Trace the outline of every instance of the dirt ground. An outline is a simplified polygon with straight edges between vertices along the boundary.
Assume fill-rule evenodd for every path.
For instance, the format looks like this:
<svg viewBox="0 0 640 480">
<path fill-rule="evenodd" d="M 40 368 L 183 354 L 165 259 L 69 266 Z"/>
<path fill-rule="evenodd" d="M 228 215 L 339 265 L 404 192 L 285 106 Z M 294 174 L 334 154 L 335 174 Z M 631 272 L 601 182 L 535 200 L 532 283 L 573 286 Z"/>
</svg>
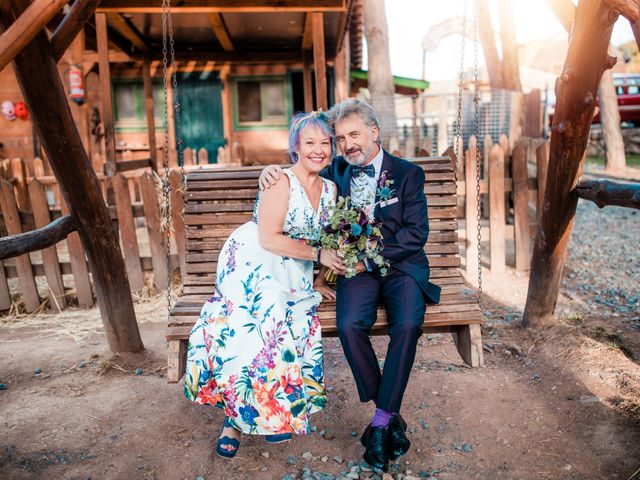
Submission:
<svg viewBox="0 0 640 480">
<path fill-rule="evenodd" d="M 558 310 L 559 325 L 543 330 L 523 330 L 520 325 L 528 278 L 511 271 L 501 275 L 485 274 L 485 322 L 483 326 L 485 369 L 469 369 L 463 365 L 448 335 L 423 336 L 403 407 L 413 447 L 407 456 L 390 466 L 393 478 L 482 479 L 632 479 L 640 464 L 640 257 L 640 213 L 616 208 L 601 210 L 590 204 L 580 203 Z M 210 455 L 223 418 L 219 411 L 189 403 L 181 393 L 181 386 L 165 382 L 166 346 L 164 336 L 166 314 L 161 297 L 136 305 L 146 351 L 141 354 L 113 356 L 106 345 L 97 310 L 66 311 L 63 315 L 19 316 L 0 318 L 0 380 L 7 388 L 0 391 L 0 479 L 252 479 L 315 478 L 381 478 L 360 465 L 362 449 L 357 440 L 374 408 L 358 402 L 355 386 L 337 339 L 324 340 L 329 403 L 327 409 L 312 418 L 317 431 L 285 445 L 267 445 L 262 438 L 244 437 L 236 460 L 225 461 Z M 386 338 L 376 338 L 374 343 L 383 362 Z"/>
</svg>

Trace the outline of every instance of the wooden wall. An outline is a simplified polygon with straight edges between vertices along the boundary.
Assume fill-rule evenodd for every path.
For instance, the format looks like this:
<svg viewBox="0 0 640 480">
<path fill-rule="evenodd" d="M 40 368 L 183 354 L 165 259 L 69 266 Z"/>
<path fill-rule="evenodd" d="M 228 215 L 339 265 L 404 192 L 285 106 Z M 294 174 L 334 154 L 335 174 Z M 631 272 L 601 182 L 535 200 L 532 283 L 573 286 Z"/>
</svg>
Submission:
<svg viewBox="0 0 640 480">
<path fill-rule="evenodd" d="M 0 142 L 2 146 L 0 149 L 0 158 L 34 158 L 32 131 L 32 121 L 17 119 L 13 121 L 6 120 L 4 116 L 0 115 Z M 13 102 L 24 101 L 17 82 L 12 66 L 8 65 L 5 69 L 0 72 L 0 103 L 10 99 Z"/>
</svg>

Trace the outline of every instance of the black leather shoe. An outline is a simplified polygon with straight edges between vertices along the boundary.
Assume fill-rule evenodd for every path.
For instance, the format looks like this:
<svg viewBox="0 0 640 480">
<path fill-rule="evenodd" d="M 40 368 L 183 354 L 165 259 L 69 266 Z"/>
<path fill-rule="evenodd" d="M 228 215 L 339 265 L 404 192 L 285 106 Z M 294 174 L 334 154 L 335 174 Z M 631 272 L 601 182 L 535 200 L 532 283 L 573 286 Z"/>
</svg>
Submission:
<svg viewBox="0 0 640 480">
<path fill-rule="evenodd" d="M 395 414 L 390 421 L 388 429 L 387 448 L 387 454 L 389 459 L 393 461 L 406 454 L 412 444 L 405 434 L 407 425 L 403 418 L 398 414 Z"/>
<path fill-rule="evenodd" d="M 388 469 L 387 442 L 388 430 L 384 427 L 372 427 L 369 425 L 362 436 L 361 441 L 365 447 L 365 451 L 363 455 L 364 460 L 374 469 L 380 469 L 386 472 Z"/>
</svg>

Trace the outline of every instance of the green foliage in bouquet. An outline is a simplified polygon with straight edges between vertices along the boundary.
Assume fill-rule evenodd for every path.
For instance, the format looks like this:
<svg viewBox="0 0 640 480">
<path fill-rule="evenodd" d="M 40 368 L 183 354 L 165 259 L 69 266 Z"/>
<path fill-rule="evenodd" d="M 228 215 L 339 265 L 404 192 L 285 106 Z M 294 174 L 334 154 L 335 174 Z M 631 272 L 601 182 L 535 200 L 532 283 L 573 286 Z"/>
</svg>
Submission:
<svg viewBox="0 0 640 480">
<path fill-rule="evenodd" d="M 389 264 L 380 253 L 384 247 L 379 221 L 370 221 L 365 210 L 352 204 L 350 197 L 340 196 L 332 212 L 329 224 L 320 233 L 320 244 L 322 248 L 334 250 L 343 258 L 347 271 L 346 277 L 354 277 L 356 264 L 361 260 L 366 259 L 378 266 L 381 275 L 386 275 Z M 331 281 L 331 277 L 335 278 L 335 272 L 329 271 L 326 279 Z"/>
</svg>

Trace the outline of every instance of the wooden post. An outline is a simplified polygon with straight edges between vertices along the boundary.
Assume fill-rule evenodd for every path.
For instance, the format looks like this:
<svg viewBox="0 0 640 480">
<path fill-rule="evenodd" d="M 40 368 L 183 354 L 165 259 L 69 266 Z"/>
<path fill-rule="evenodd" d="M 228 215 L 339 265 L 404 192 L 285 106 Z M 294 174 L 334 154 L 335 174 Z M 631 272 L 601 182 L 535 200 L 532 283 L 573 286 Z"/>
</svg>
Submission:
<svg viewBox="0 0 640 480">
<path fill-rule="evenodd" d="M 490 135 L 486 134 L 484 138 L 483 144 L 482 167 L 482 178 L 487 181 L 489 181 L 490 158 L 492 147 L 493 149 L 493 143 Z M 489 205 L 488 194 L 487 197 L 487 201 L 483 202 L 481 206 L 482 208 L 482 218 L 488 218 L 490 210 Z M 503 162 L 504 164 L 504 157 Z"/>
<path fill-rule="evenodd" d="M 519 143 L 514 149 L 513 154 L 513 187 L 514 209 L 515 249 L 516 271 L 526 271 L 529 266 L 530 252 L 529 225 L 527 167 L 526 148 L 523 143 Z"/>
<path fill-rule="evenodd" d="M 55 298 L 50 298 L 50 307 L 61 309 L 66 307 L 66 301 L 64 287 L 56 245 L 42 250 L 43 265 L 48 286 L 51 294 Z M 47 199 L 44 185 L 38 179 L 33 179 L 29 184 L 29 192 L 33 211 L 35 227 L 39 229 L 47 226 L 51 221 Z"/>
<path fill-rule="evenodd" d="M 29 254 L 24 254 L 14 258 L 20 284 L 20 292 L 25 303 L 25 308 L 28 313 L 36 311 L 40 306 L 40 302 L 30 259 Z M 2 211 L 5 227 L 9 235 L 15 235 L 23 232 L 22 226 L 14 194 L 13 189 L 9 183 L 5 181 L 0 181 L 0 206 Z"/>
<path fill-rule="evenodd" d="M 131 198 L 128 186 L 127 179 L 121 174 L 116 174 L 111 181 L 114 189 L 118 220 L 126 268 L 130 284 L 132 291 L 139 291 L 144 285 L 144 279 L 141 266 L 139 250 L 137 242 L 136 229 L 132 211 Z"/>
<path fill-rule="evenodd" d="M 162 290 L 166 290 L 168 285 L 167 281 L 168 267 L 166 253 L 165 236 L 160 232 L 161 226 L 160 209 L 158 203 L 158 198 L 156 192 L 156 186 L 153 178 L 150 173 L 146 172 L 140 177 L 140 186 L 143 202 L 149 239 L 155 284 Z"/>
<path fill-rule="evenodd" d="M 67 249 L 69 256 L 76 294 L 79 306 L 83 308 L 90 308 L 94 305 L 94 301 L 84 248 L 78 232 L 73 232 L 67 238 Z M 63 215 L 69 214 L 69 209 L 64 197 L 61 198 L 61 211 Z"/>
<path fill-rule="evenodd" d="M 76 223 L 91 267 L 102 318 L 110 348 L 115 351 L 140 351 L 144 348 L 140 337 L 125 269 L 117 238 L 106 207 L 102 199 L 99 183 L 84 149 L 68 105 L 65 91 L 63 87 L 46 33 L 41 31 L 14 60 L 14 69 L 24 98 L 53 170 Z M 5 2 L 0 2 L 0 30 L 4 30 L 29 4 L 29 0 L 13 0 L 10 6 Z"/>
<path fill-rule="evenodd" d="M 437 147 L 437 152 L 444 152 L 448 147 L 448 129 L 447 106 L 447 98 L 445 95 L 441 95 L 439 100 L 438 107 L 438 124 Z"/>
<path fill-rule="evenodd" d="M 156 139 L 155 124 L 155 117 L 153 97 L 153 91 L 152 80 L 150 70 L 150 55 L 145 55 L 142 68 L 143 72 L 143 76 L 145 103 L 145 109 L 147 121 L 148 139 L 149 150 L 152 168 L 156 172 L 162 167 L 158 164 Z"/>
<path fill-rule="evenodd" d="M 549 143 L 546 141 L 540 145 L 536 151 L 537 175 L 538 198 L 536 212 L 537 224 L 540 225 L 542 211 L 544 204 L 544 199 L 548 168 L 549 156 Z"/>
<path fill-rule="evenodd" d="M 9 310 L 12 304 L 12 301 L 5 271 L 4 266 L 4 262 L 0 262 L 0 310 L 4 311 Z"/>
<path fill-rule="evenodd" d="M 475 136 L 471 136 L 469 140 L 469 148 L 466 153 L 465 180 L 465 225 L 466 247 L 466 271 L 468 280 L 474 284 L 477 283 L 478 272 L 479 268 L 478 259 L 478 251 L 479 247 L 477 239 L 477 231 L 478 221 L 477 216 L 476 173 L 476 161 L 477 141 Z"/>
<path fill-rule="evenodd" d="M 603 72 L 615 64 L 615 57 L 609 57 L 608 51 L 613 25 L 618 16 L 610 6 L 599 0 L 582 0 L 577 7 L 575 22 L 563 71 L 556 84 L 556 106 L 552 129 L 550 153 L 544 204 L 533 253 L 528 294 L 523 320 L 524 325 L 543 325 L 554 321 L 554 314 L 578 197 L 570 193 L 577 180 L 578 173 L 586 146 L 598 88 Z"/>
<path fill-rule="evenodd" d="M 492 272 L 499 273 L 505 271 L 505 243 L 504 198 L 505 184 L 504 171 L 504 153 L 502 149 L 499 145 L 494 145 L 491 150 L 488 158 L 489 168 L 489 193 L 490 215 L 490 268 Z"/>
<path fill-rule="evenodd" d="M 314 65 L 315 74 L 316 98 L 317 109 L 328 110 L 326 73 L 325 40 L 323 18 L 323 13 L 319 12 L 312 13 L 313 41 Z"/>
<path fill-rule="evenodd" d="M 12 158 L 10 161 L 11 177 L 12 183 L 16 192 L 16 197 L 18 206 L 22 211 L 30 210 L 31 206 L 27 188 L 27 175 L 26 166 L 24 160 L 20 158 Z"/>
<path fill-rule="evenodd" d="M 314 110 L 312 79 L 312 75 L 311 54 L 307 51 L 303 51 L 303 81 L 304 103 L 304 107 L 306 112 L 310 112 Z"/>
<path fill-rule="evenodd" d="M 102 110 L 106 159 L 105 172 L 109 178 L 116 174 L 116 170 L 115 126 L 112 102 L 110 71 L 109 59 L 106 15 L 103 13 L 96 13 L 95 17 L 98 53 L 100 75 L 99 76 L 102 99 Z"/>
</svg>

